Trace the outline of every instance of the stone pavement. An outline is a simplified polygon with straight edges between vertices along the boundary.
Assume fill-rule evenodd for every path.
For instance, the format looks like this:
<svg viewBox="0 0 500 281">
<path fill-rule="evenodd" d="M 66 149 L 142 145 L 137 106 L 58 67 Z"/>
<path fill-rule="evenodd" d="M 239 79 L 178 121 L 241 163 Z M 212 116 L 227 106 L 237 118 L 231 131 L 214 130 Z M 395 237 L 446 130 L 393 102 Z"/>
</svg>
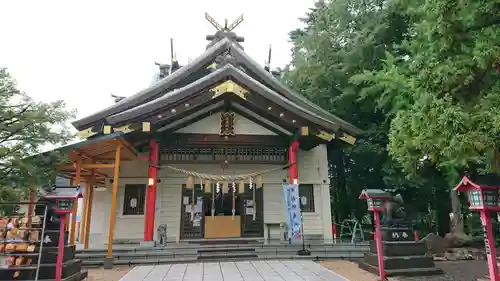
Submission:
<svg viewBox="0 0 500 281">
<path fill-rule="evenodd" d="M 317 263 L 310 261 L 244 261 L 242 262 L 199 263 L 179 264 L 172 264 L 149 266 L 137 266 L 119 281 L 286 281 L 349 281 Z"/>
</svg>

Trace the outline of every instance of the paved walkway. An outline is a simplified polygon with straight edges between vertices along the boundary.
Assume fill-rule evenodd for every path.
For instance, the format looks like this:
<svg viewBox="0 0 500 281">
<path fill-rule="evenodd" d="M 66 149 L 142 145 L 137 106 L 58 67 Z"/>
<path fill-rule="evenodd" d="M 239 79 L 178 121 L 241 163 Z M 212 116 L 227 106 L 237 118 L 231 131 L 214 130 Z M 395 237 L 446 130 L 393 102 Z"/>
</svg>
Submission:
<svg viewBox="0 0 500 281">
<path fill-rule="evenodd" d="M 148 266 L 137 266 L 119 281 L 328 281 L 350 281 L 312 261 L 247 261 L 245 262 L 198 263 Z"/>
</svg>

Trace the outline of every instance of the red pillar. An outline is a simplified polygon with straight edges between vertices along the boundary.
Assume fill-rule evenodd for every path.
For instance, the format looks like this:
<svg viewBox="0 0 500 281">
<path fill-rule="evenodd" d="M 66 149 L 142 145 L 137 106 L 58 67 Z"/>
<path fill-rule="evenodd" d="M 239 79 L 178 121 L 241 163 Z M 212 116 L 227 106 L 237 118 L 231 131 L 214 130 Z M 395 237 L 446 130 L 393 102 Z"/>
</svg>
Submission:
<svg viewBox="0 0 500 281">
<path fill-rule="evenodd" d="M 299 148 L 299 141 L 297 140 L 293 140 L 289 148 L 289 162 L 294 164 L 292 164 L 289 168 L 289 173 L 290 183 L 292 183 L 292 184 L 296 182 L 298 185 L 298 179 L 297 156 Z"/>
<path fill-rule="evenodd" d="M 148 180 L 148 184 L 146 198 L 145 228 L 144 233 L 144 241 L 153 241 L 154 230 L 156 202 L 156 192 L 158 172 L 158 164 L 159 150 L 157 141 L 153 139 L 150 141 L 149 156 Z"/>
<path fill-rule="evenodd" d="M 499 272 L 498 270 L 496 250 L 494 243 L 494 237 L 492 228 L 491 219 L 487 211 L 481 210 L 480 212 L 483 231 L 485 247 L 489 272 L 489 276 L 491 281 L 496 281 L 500 280 Z"/>
</svg>

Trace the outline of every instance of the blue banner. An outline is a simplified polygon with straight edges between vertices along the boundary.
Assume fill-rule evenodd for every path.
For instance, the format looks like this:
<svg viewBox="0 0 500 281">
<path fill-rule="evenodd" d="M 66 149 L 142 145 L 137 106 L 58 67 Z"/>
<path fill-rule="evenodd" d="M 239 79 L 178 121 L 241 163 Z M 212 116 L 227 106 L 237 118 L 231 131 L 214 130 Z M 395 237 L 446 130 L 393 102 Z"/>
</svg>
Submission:
<svg viewBox="0 0 500 281">
<path fill-rule="evenodd" d="M 285 203 L 286 213 L 286 217 L 289 237 L 293 237 L 301 235 L 301 214 L 299 193 L 299 189 L 297 184 L 284 184 L 283 186 Z"/>
</svg>

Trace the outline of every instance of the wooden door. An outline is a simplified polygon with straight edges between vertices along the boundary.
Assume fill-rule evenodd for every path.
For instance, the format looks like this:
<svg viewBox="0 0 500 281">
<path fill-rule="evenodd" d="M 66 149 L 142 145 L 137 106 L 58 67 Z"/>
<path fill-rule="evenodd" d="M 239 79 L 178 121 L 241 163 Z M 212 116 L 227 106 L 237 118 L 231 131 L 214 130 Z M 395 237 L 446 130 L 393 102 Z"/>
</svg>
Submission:
<svg viewBox="0 0 500 281">
<path fill-rule="evenodd" d="M 181 207 L 181 239 L 200 239 L 204 237 L 203 233 L 204 231 L 204 223 L 205 211 L 203 206 L 204 194 L 202 189 L 201 191 L 200 185 L 196 184 L 194 187 L 194 192 L 195 208 L 198 203 L 201 205 L 201 209 L 195 209 L 195 213 L 191 216 L 191 211 L 193 200 L 193 189 L 187 189 L 185 184 L 182 186 Z M 188 203 L 186 208 L 186 203 Z"/>
<path fill-rule="evenodd" d="M 247 214 L 253 203 L 251 203 L 253 198 L 253 190 L 250 189 L 248 184 L 245 184 L 245 192 L 241 196 L 242 200 L 240 206 L 241 222 L 241 229 L 242 237 L 263 237 L 264 230 L 263 201 L 263 188 L 255 188 L 255 205 L 252 212 L 255 212 L 255 221 L 252 214 Z"/>
</svg>

